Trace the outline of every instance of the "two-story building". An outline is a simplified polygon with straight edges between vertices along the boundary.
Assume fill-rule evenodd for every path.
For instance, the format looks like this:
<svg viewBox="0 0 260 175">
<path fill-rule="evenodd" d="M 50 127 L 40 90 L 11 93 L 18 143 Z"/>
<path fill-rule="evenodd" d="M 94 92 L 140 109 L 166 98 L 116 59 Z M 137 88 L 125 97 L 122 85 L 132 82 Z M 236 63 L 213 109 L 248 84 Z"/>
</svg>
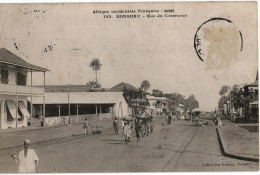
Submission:
<svg viewBox="0 0 260 175">
<path fill-rule="evenodd" d="M 45 73 L 48 69 L 31 64 L 25 61 L 18 56 L 14 54 L 8 50 L 0 47 L 0 128 L 2 129 L 23 127 L 27 127 L 27 120 L 31 117 L 30 112 L 32 108 L 28 111 L 27 100 L 28 97 L 37 96 L 41 96 L 44 102 L 44 88 L 32 87 L 32 77 L 33 72 L 43 72 L 44 76 L 44 80 L 43 81 L 45 85 Z M 26 84 L 30 74 L 30 86 Z"/>
<path fill-rule="evenodd" d="M 259 117 L 259 113 L 258 115 L 259 107 L 259 103 L 258 101 L 259 97 L 258 80 L 255 81 L 255 82 L 248 84 L 244 86 L 244 100 L 245 116 L 247 119 L 257 121 L 258 123 Z"/>
<path fill-rule="evenodd" d="M 150 109 L 154 112 L 151 113 L 156 114 L 160 114 L 158 115 L 167 114 L 165 113 L 169 112 L 170 108 L 169 106 L 170 102 L 174 102 L 174 101 L 169 99 L 165 97 L 157 97 L 150 95 L 146 95 L 147 101 L 148 99 Z"/>
<path fill-rule="evenodd" d="M 142 94 L 140 90 L 133 86 L 127 83 L 123 82 L 116 85 L 109 89 L 107 89 L 107 92 L 123 92 L 125 96 L 129 106 L 129 114 L 134 115 L 138 115 L 140 112 L 145 110 L 146 105 L 147 101 L 146 99 L 146 95 Z"/>
</svg>

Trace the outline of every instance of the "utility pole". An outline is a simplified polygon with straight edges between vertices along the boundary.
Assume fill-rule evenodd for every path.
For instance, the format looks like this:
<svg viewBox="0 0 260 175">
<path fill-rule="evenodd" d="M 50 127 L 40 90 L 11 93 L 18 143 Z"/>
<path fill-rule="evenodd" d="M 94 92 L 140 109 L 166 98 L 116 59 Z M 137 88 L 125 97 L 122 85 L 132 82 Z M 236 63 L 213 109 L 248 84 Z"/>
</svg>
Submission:
<svg viewBox="0 0 260 175">
<path fill-rule="evenodd" d="M 18 67 L 16 67 L 16 130 L 18 130 L 18 88 L 17 90 L 18 86 Z"/>
<path fill-rule="evenodd" d="M 70 116 L 70 86 L 68 83 L 68 109 L 69 121 L 69 125 L 71 125 Z"/>
</svg>

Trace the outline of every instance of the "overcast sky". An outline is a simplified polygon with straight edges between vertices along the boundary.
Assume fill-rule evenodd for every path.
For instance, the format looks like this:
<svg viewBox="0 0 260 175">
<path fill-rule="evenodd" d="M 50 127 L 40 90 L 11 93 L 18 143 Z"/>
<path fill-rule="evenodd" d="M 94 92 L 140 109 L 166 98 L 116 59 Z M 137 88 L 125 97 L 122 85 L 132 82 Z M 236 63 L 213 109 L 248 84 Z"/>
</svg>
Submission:
<svg viewBox="0 0 260 175">
<path fill-rule="evenodd" d="M 46 73 L 46 84 L 50 85 L 57 84 L 84 84 L 95 79 L 95 74 L 89 66 L 90 61 L 94 58 L 99 58 L 102 64 L 101 70 L 98 74 L 99 83 L 105 88 L 109 88 L 121 82 L 126 82 L 138 87 L 143 80 L 148 80 L 151 85 L 150 90 L 159 89 L 166 93 L 177 92 L 187 96 L 194 94 L 202 110 L 211 110 L 216 107 L 219 97 L 218 93 L 222 85 L 232 85 L 236 83 L 252 83 L 255 79 L 257 68 L 257 22 L 256 3 L 235 3 L 215 3 L 170 3 L 160 4 L 156 3 L 146 4 L 65 4 L 43 5 L 39 4 L 25 5 L 14 4 L 10 5 L 0 5 L 0 32 L 1 36 L 0 47 L 8 49 L 30 63 L 48 68 L 50 71 Z M 230 19 L 243 34 L 243 50 L 237 54 L 237 60 L 227 67 L 206 69 L 205 62 L 200 61 L 193 46 L 195 33 L 200 25 L 212 17 L 220 17 Z M 171 18 L 111 19 L 104 19 L 102 14 L 92 14 L 93 10 L 121 10 L 151 9 L 174 9 L 175 14 L 188 14 L 183 18 Z M 33 84 L 40 84 L 41 75 L 35 74 L 33 78 Z"/>
</svg>

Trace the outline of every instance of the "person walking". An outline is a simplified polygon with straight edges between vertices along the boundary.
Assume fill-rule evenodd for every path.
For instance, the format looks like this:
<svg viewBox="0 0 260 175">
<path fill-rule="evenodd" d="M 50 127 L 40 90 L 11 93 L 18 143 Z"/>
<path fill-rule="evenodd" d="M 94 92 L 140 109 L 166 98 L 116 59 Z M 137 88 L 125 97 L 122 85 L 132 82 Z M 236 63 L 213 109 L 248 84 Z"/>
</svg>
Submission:
<svg viewBox="0 0 260 175">
<path fill-rule="evenodd" d="M 171 124 L 171 120 L 172 118 L 170 113 L 169 112 L 167 120 L 167 124 L 170 125 Z"/>
<path fill-rule="evenodd" d="M 141 120 L 142 128 L 142 137 L 144 137 L 146 135 L 147 131 L 147 123 L 145 115 L 143 118 L 142 116 L 142 122 Z"/>
<path fill-rule="evenodd" d="M 140 117 L 136 117 L 135 122 L 135 133 L 136 131 L 137 142 L 141 141 L 140 140 L 141 126 L 141 124 Z"/>
<path fill-rule="evenodd" d="M 222 121 L 220 117 L 221 116 L 218 116 L 217 121 L 219 126 L 223 125 L 222 124 Z"/>
<path fill-rule="evenodd" d="M 126 143 L 130 142 L 131 134 L 131 130 L 130 121 L 125 121 L 124 126 L 124 133 L 123 137 L 125 141 L 125 143 Z"/>
<path fill-rule="evenodd" d="M 17 155 L 12 155 L 12 158 L 18 163 L 19 163 L 18 173 L 35 173 L 37 172 L 37 168 L 39 159 L 37 155 L 34 150 L 35 149 L 29 149 L 30 144 L 30 140 L 25 140 L 24 143 L 24 150 L 23 150 L 18 153 L 18 157 Z"/>
<path fill-rule="evenodd" d="M 84 133 L 84 135 L 88 135 L 88 125 L 92 127 L 92 126 L 88 121 L 86 117 L 83 125 Z"/>
<path fill-rule="evenodd" d="M 116 135 L 118 134 L 118 121 L 116 116 L 115 119 L 113 123 L 113 127 Z"/>
</svg>

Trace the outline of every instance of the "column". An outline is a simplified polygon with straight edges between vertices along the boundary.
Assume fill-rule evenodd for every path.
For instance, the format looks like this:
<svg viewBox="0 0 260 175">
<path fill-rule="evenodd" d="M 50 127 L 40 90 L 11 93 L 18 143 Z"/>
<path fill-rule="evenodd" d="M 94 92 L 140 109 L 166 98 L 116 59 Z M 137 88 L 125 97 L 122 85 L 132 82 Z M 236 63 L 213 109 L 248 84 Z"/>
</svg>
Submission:
<svg viewBox="0 0 260 175">
<path fill-rule="evenodd" d="M 97 105 L 95 105 L 96 109 L 96 114 L 98 114 L 97 109 Z"/>
<path fill-rule="evenodd" d="M 43 128 L 45 125 L 45 71 L 44 73 L 44 89 L 43 102 Z"/>
<path fill-rule="evenodd" d="M 59 115 L 60 118 L 60 111 L 61 105 L 58 105 Z"/>
<path fill-rule="evenodd" d="M 16 130 L 18 130 L 18 90 L 17 92 L 18 84 L 18 69 L 16 66 Z"/>
<path fill-rule="evenodd" d="M 32 97 L 32 68 L 31 70 L 31 99 L 30 108 L 30 112 L 31 116 L 30 116 L 32 120 L 33 114 L 33 110 Z"/>
<path fill-rule="evenodd" d="M 78 111 L 79 105 L 76 105 L 77 111 L 77 117 L 78 115 Z"/>
<path fill-rule="evenodd" d="M 4 117 L 4 100 L 0 100 L 0 129 L 3 129 Z"/>
<path fill-rule="evenodd" d="M 100 115 L 102 112 L 102 105 L 100 105 Z"/>
</svg>

